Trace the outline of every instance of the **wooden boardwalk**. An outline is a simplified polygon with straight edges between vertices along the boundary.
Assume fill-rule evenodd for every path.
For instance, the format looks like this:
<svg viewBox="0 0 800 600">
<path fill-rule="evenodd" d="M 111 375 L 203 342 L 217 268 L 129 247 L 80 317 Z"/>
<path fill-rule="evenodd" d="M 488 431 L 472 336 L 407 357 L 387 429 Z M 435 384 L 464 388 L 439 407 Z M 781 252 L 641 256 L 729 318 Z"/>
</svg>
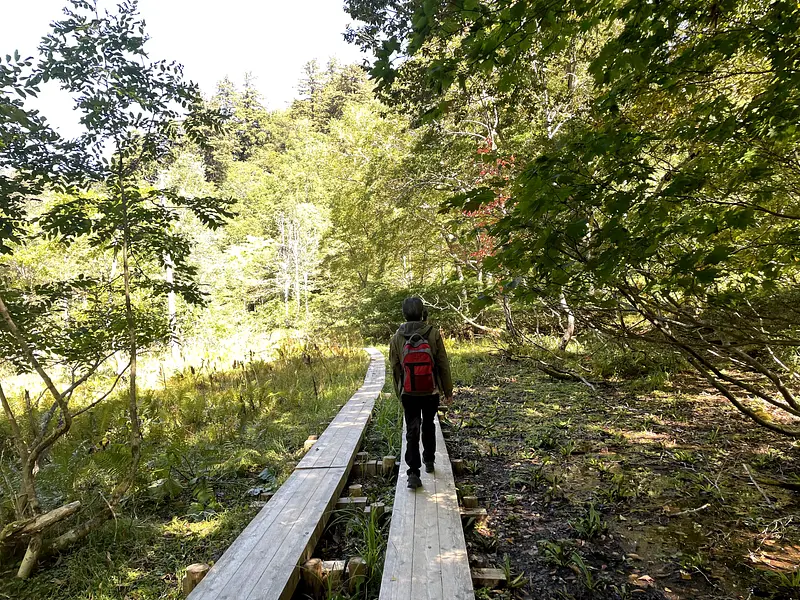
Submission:
<svg viewBox="0 0 800 600">
<path fill-rule="evenodd" d="M 321 535 L 331 511 L 344 487 L 376 399 L 384 386 L 385 372 L 384 357 L 377 349 L 368 348 L 371 360 L 364 384 L 344 406 L 279 490 L 233 543 L 189 596 L 189 600 L 288 600 L 294 592 L 299 579 L 299 565 L 308 559 Z"/>
<path fill-rule="evenodd" d="M 379 600 L 475 600 L 452 469 L 437 417 L 435 421 L 437 446 L 434 474 L 421 473 L 423 487 L 415 491 L 406 488 L 405 463 L 401 464 L 396 491 Z M 404 427 L 402 453 L 404 457 L 406 446 Z"/>
</svg>

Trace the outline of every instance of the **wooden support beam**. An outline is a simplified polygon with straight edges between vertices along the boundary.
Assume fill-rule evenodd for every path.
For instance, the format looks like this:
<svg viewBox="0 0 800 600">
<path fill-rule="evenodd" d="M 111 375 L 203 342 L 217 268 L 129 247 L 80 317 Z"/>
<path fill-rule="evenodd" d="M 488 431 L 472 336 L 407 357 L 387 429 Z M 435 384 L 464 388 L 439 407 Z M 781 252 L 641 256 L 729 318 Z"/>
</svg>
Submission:
<svg viewBox="0 0 800 600">
<path fill-rule="evenodd" d="M 462 475 L 465 471 L 465 463 L 463 459 L 451 459 L 451 464 L 453 472 L 455 476 Z"/>
<path fill-rule="evenodd" d="M 343 582 L 346 568 L 346 562 L 342 560 L 343 561 L 324 561 L 322 565 L 323 575 L 323 579 L 326 589 L 337 590 Z"/>
<path fill-rule="evenodd" d="M 487 510 L 484 508 L 474 508 L 470 509 L 466 508 L 462 508 L 460 512 L 462 520 L 463 521 L 473 518 L 478 522 L 482 522 L 486 520 L 488 516 Z"/>
<path fill-rule="evenodd" d="M 363 486 L 360 484 L 353 484 L 348 487 L 348 495 L 351 497 L 362 497 L 363 490 Z"/>
<path fill-rule="evenodd" d="M 362 510 L 366 508 L 368 500 L 366 497 L 345 497 L 339 499 L 336 503 L 336 509 L 356 508 Z"/>
<path fill-rule="evenodd" d="M 491 568 L 474 568 L 472 571 L 472 581 L 475 588 L 487 587 L 490 588 L 496 588 L 504 586 L 506 582 L 506 578 L 504 573 L 501 569 Z"/>
</svg>

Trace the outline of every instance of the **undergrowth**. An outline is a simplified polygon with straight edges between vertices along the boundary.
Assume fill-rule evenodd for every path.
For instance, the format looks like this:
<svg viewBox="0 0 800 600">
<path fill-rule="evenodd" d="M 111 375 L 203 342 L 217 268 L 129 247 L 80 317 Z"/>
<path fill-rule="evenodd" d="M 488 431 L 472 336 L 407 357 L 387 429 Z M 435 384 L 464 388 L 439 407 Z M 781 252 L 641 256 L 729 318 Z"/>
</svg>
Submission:
<svg viewBox="0 0 800 600">
<path fill-rule="evenodd" d="M 273 362 L 253 360 L 228 371 L 188 370 L 162 382 L 161 388 L 141 391 L 141 413 L 144 441 L 136 492 L 110 522 L 67 553 L 44 562 L 35 577 L 24 583 L 14 579 L 14 560 L 4 560 L 0 574 L 0 598 L 79 600 L 178 598 L 181 572 L 189 563 L 215 561 L 257 512 L 253 497 L 277 487 L 298 460 L 303 443 L 309 434 L 320 434 L 337 410 L 361 384 L 368 359 L 361 349 L 337 346 L 323 350 L 299 347 L 284 349 Z M 60 441 L 40 467 L 39 484 L 45 504 L 52 506 L 79 499 L 84 507 L 78 519 L 86 519 L 102 506 L 104 493 L 125 471 L 129 458 L 127 424 L 122 406 L 128 399 L 121 393 L 77 420 L 70 435 Z M 7 450 L 2 453 L 2 522 L 9 520 L 15 469 Z"/>
</svg>

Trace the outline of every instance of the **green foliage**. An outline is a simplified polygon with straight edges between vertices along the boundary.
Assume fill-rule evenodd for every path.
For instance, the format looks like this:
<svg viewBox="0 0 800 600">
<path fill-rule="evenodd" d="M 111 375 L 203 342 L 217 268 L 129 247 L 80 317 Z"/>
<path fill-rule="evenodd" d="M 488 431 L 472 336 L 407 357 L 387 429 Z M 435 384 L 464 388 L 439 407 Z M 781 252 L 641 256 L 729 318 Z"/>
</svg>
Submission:
<svg viewBox="0 0 800 600">
<path fill-rule="evenodd" d="M 541 553 L 547 562 L 556 566 L 564 567 L 569 565 L 571 553 L 570 549 L 566 542 L 552 542 L 547 540 L 540 542 L 539 547 Z"/>
<path fill-rule="evenodd" d="M 594 503 L 590 503 L 586 512 L 582 517 L 570 523 L 572 527 L 582 539 L 592 539 L 606 532 L 608 528 L 608 524 L 603 520 L 602 515 L 596 508 Z"/>
<path fill-rule="evenodd" d="M 364 23 L 349 36 L 376 56 L 371 72 L 388 101 L 427 120 L 443 148 L 451 135 L 486 137 L 480 158 L 499 165 L 449 187 L 457 219 L 474 219 L 476 233 L 495 242 L 482 264 L 498 278 L 494 293 L 510 293 L 523 303 L 544 303 L 556 311 L 568 308 L 582 326 L 616 338 L 669 348 L 664 354 L 677 352 L 749 418 L 775 431 L 797 437 L 797 393 L 777 381 L 791 380 L 800 340 L 800 318 L 791 307 L 797 304 L 797 174 L 792 157 L 798 141 L 797 53 L 800 10 L 788 2 L 734 2 L 709 10 L 705 2 L 674 4 L 574 2 L 556 9 L 544 2 L 482 1 L 444 5 L 416 0 L 381 2 L 350 0 L 347 10 Z M 760 407 L 766 402 L 790 416 L 786 422 L 770 418 Z M 650 361 L 636 358 L 631 369 L 651 369 Z M 510 156 L 520 156 L 513 169 L 498 169 Z M 458 159 L 466 167 L 468 153 Z"/>
</svg>

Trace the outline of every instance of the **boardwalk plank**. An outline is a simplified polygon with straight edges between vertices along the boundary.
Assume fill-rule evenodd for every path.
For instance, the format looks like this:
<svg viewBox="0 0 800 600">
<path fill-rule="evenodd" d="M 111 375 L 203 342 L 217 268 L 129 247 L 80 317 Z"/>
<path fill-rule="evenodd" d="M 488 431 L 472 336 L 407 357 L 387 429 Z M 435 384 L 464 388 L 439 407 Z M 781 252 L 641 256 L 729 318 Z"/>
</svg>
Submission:
<svg viewBox="0 0 800 600">
<path fill-rule="evenodd" d="M 298 566 L 309 557 L 344 486 L 375 401 L 383 386 L 385 374 L 384 358 L 380 352 L 372 348 L 368 350 L 371 360 L 364 384 L 343 407 L 312 449 L 270 501 L 234 542 L 191 595 L 188 600 L 288 600 L 295 590 L 299 577 Z"/>
<path fill-rule="evenodd" d="M 444 439 L 437 418 L 437 452 L 436 459 L 439 533 L 443 596 L 449 600 L 474 600 L 474 594 L 466 547 L 454 479 Z"/>
<path fill-rule="evenodd" d="M 413 546 L 413 532 L 415 528 L 415 509 L 416 505 L 414 492 L 406 488 L 406 479 L 403 475 L 404 471 L 401 465 L 401 472 L 397 482 L 393 507 L 380 593 L 380 600 L 411 600 L 411 593 Z M 403 430 L 401 456 L 404 456 L 406 447 L 406 429 L 404 423 Z"/>
<path fill-rule="evenodd" d="M 422 473 L 423 488 L 414 492 L 405 488 L 406 478 L 401 475 L 398 480 L 379 600 L 475 600 L 452 470 L 437 417 L 436 424 L 437 451 L 435 473 Z M 406 448 L 404 426 L 403 437 L 403 456 Z"/>
</svg>

